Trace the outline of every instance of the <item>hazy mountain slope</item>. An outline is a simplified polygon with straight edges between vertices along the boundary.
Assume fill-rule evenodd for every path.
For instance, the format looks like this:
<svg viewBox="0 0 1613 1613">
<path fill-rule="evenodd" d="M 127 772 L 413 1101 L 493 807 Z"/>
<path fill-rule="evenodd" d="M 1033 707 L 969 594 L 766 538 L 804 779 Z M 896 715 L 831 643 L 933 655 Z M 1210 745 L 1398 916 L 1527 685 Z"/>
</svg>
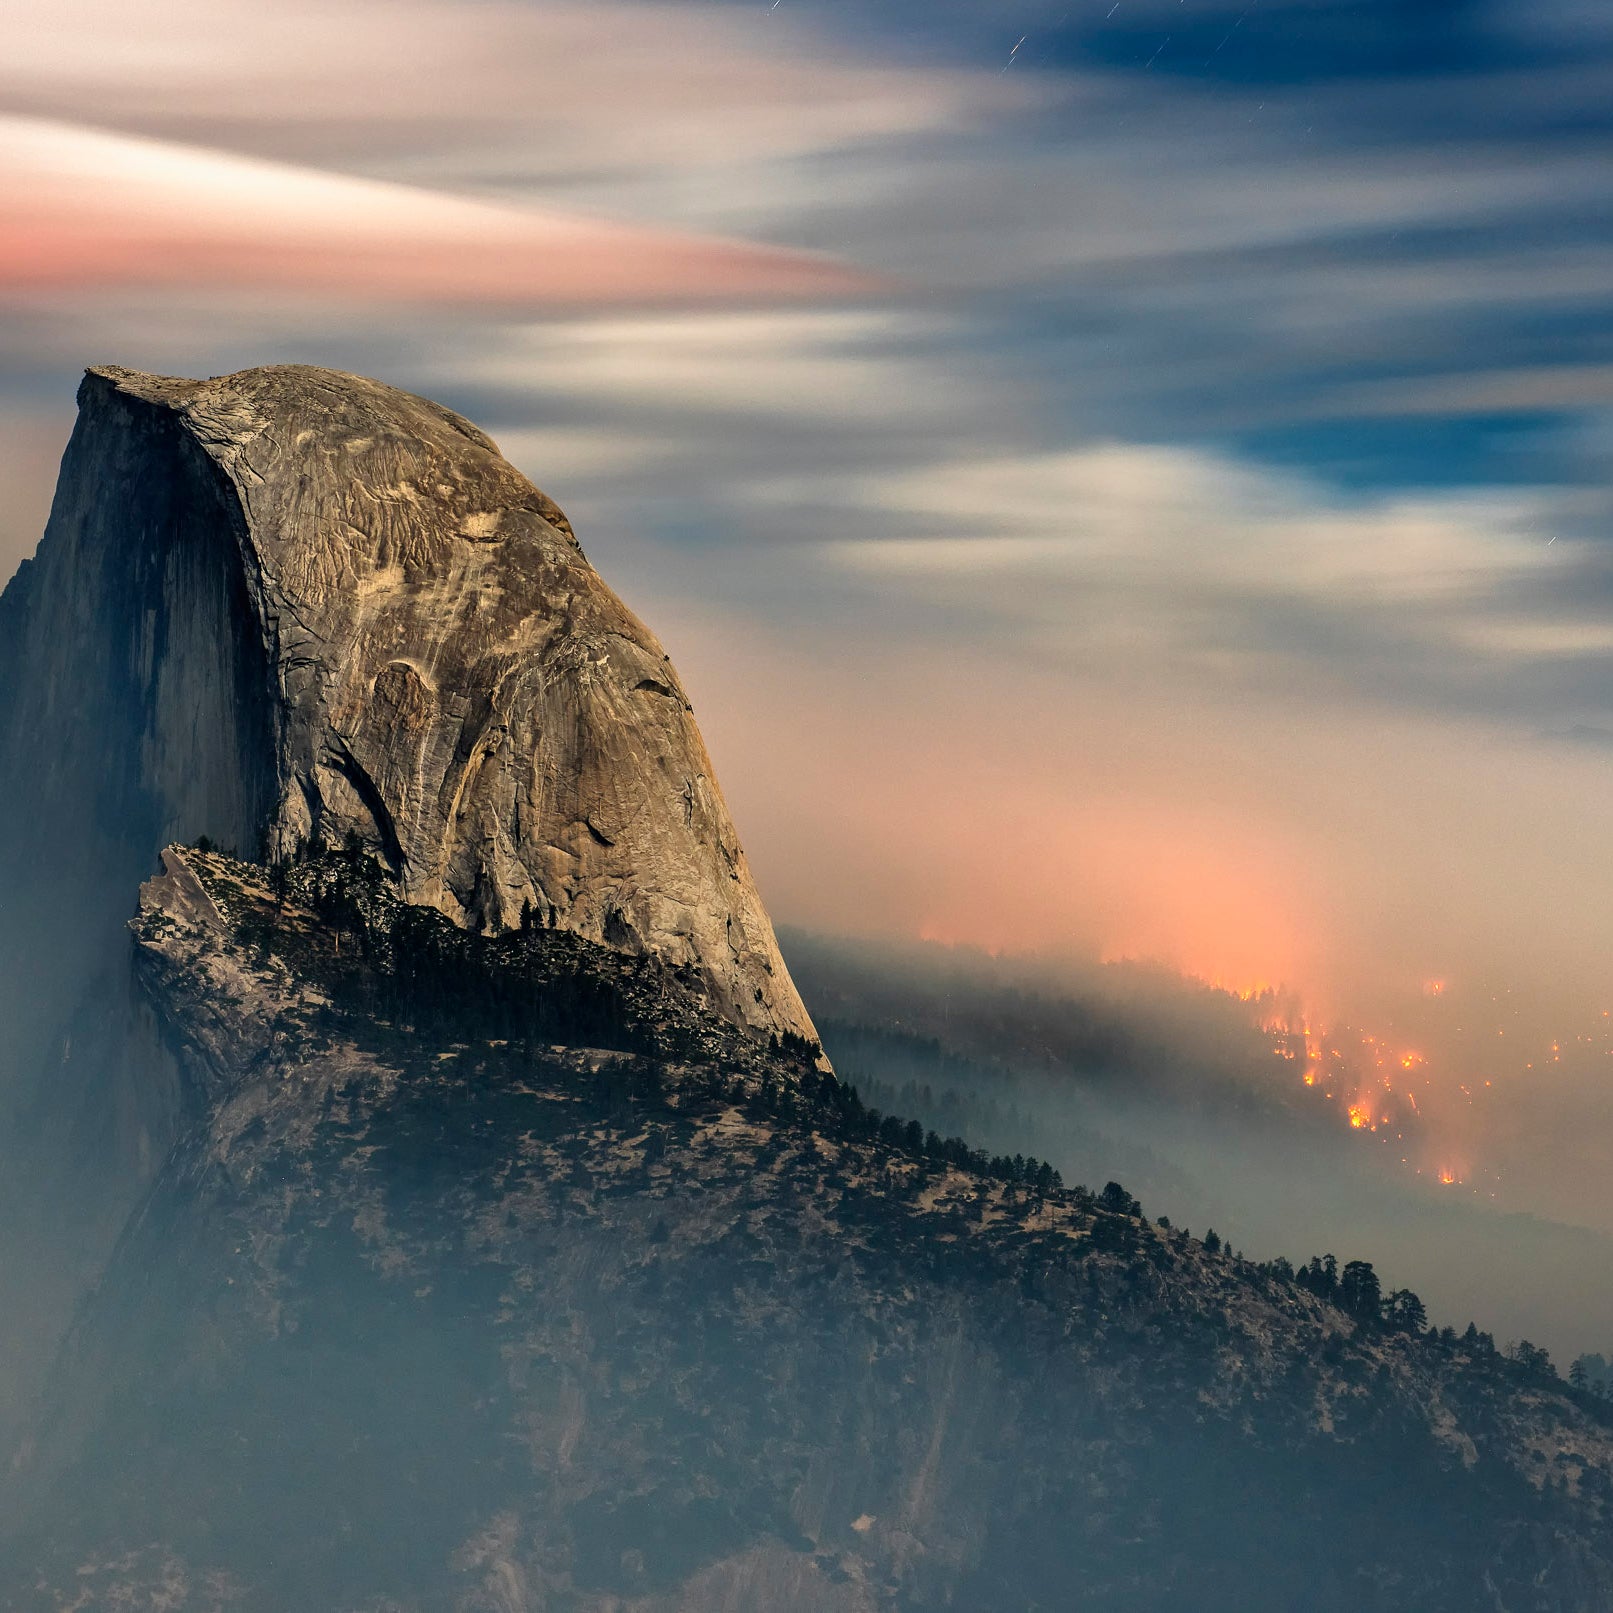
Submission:
<svg viewBox="0 0 1613 1613">
<path fill-rule="evenodd" d="M 268 876 L 216 856 L 170 852 L 168 876 L 146 887 L 138 929 L 142 972 L 200 1107 L 76 1333 L 7 1510 L 13 1607 L 168 1597 L 171 1608 L 786 1608 L 1595 1609 L 1613 1600 L 1612 1432 L 1594 1407 L 1481 1352 L 1359 1325 L 1296 1286 L 1074 1194 L 1005 1183 L 874 1137 L 806 1058 L 768 1054 L 601 953 L 571 955 L 569 979 L 615 981 L 617 1042 L 679 1041 L 683 1058 L 472 1039 L 498 1005 L 497 969 L 458 1037 L 376 1017 L 401 954 L 391 907 L 369 921 L 316 869 L 277 911 Z"/>
<path fill-rule="evenodd" d="M 1613 1337 L 1613 1239 L 1603 1229 L 1500 1208 L 1488 1195 L 1418 1177 L 1387 1137 L 1357 1132 L 1323 1092 L 1304 1086 L 1237 998 L 1161 971 L 1144 971 L 989 958 L 964 948 L 875 946 L 785 932 L 785 946 L 837 1070 L 871 1102 L 968 1135 L 996 1153 L 1035 1150 L 1076 1181 L 1098 1182 L 1117 1176 L 1146 1203 L 1201 1231 L 1212 1226 L 1254 1257 L 1302 1259 L 1327 1250 L 1374 1260 L 1386 1279 L 1418 1290 L 1433 1313 L 1460 1324 L 1470 1317 L 1504 1341 L 1525 1338 L 1549 1347 L 1562 1364 Z M 1526 1195 L 1509 1182 L 1514 1203 Z"/>
</svg>

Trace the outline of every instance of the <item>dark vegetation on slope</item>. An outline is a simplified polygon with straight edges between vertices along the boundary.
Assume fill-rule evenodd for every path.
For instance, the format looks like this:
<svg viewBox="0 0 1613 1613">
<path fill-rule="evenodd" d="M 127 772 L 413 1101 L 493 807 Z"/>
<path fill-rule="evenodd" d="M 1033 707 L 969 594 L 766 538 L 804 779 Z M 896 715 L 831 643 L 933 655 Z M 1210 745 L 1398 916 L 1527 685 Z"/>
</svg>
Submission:
<svg viewBox="0 0 1613 1613">
<path fill-rule="evenodd" d="M 1490 1180 L 1504 1142 L 1492 1132 L 1467 1137 L 1436 1121 L 1399 1139 L 1400 1121 L 1375 1133 L 1353 1130 L 1321 1086 L 1307 1086 L 1252 1019 L 1250 1005 L 1177 979 L 1139 980 L 1140 970 L 1067 961 L 1057 969 L 939 946 L 881 947 L 787 933 L 786 952 L 835 1067 L 870 1103 L 963 1136 L 992 1152 L 1034 1151 L 1072 1179 L 1098 1183 L 1117 1176 L 1148 1205 L 1201 1232 L 1211 1226 L 1259 1260 L 1283 1255 L 1303 1267 L 1315 1251 L 1376 1259 L 1386 1287 L 1417 1290 L 1436 1320 L 1474 1321 L 1505 1347 L 1545 1344 L 1563 1365 L 1613 1339 L 1613 1235 L 1523 1209 L 1528 1185 Z M 1471 1167 L 1472 1182 L 1445 1187 L 1432 1179 L 1443 1161 Z M 1120 1069 L 1095 1062 L 1094 1048 L 1121 1040 L 1131 1049 Z"/>
<path fill-rule="evenodd" d="M 11 1562 L 67 1601 L 180 1609 L 485 1610 L 774 1606 L 802 1613 L 959 1607 L 1001 1613 L 1080 1607 L 1106 1613 L 1467 1613 L 1478 1605 L 1557 1612 L 1605 1607 L 1613 1575 L 1602 1541 L 1612 1447 L 1605 1417 L 1472 1338 L 1425 1334 L 1333 1292 L 1143 1217 L 1125 1190 L 1044 1187 L 1039 1169 L 998 1180 L 922 1146 L 811 1066 L 712 1026 L 710 1044 L 670 1027 L 689 1057 L 554 1046 L 548 1016 L 526 1037 L 492 1036 L 517 941 L 469 943 L 466 1009 L 407 1002 L 388 951 L 395 928 L 364 869 L 329 858 L 287 872 L 278 903 L 266 872 L 204 854 L 191 860 L 232 928 L 236 961 L 286 967 L 310 1006 L 275 1058 L 222 1102 L 165 1171 L 76 1338 L 44 1449 L 62 1454 L 48 1473 L 23 1475 L 31 1514 Z M 655 997 L 606 956 L 568 955 L 625 1004 L 581 1022 L 646 1037 Z"/>
<path fill-rule="evenodd" d="M 1251 1123 L 1274 1118 L 1320 1133 L 1331 1128 L 1331 1118 L 1304 1094 L 1278 1091 L 1261 1074 L 1271 1066 L 1271 1040 L 1251 1023 L 1247 1004 L 1225 993 L 1148 966 L 1071 964 L 1064 971 L 1040 973 L 971 949 L 836 939 L 785 929 L 790 968 L 810 996 L 819 1027 L 834 1025 L 841 1050 L 872 1066 L 907 1061 L 901 1043 L 927 1042 L 926 1064 L 937 1054 L 961 1066 L 1064 1079 L 1074 1075 L 1095 1096 L 1164 1105 L 1223 1121 Z"/>
<path fill-rule="evenodd" d="M 250 955 L 279 957 L 298 974 L 326 989 L 345 1035 L 390 1050 L 400 1040 L 423 1036 L 471 1042 L 509 1041 L 533 1048 L 554 1045 L 597 1047 L 666 1060 L 748 1068 L 757 1065 L 757 1040 L 714 1013 L 698 1011 L 699 976 L 651 957 L 619 953 L 571 933 L 526 920 L 520 928 L 497 936 L 467 932 L 437 910 L 401 903 L 382 867 L 359 845 L 269 865 L 266 881 L 273 905 L 248 896 L 265 876 L 246 864 L 232 877 L 226 859 L 204 840 L 197 848 L 210 857 L 209 884 L 235 917 L 235 940 Z M 997 1156 L 865 1104 L 856 1087 L 815 1068 L 821 1048 L 787 1032 L 768 1041 L 773 1067 L 756 1088 L 775 1116 L 808 1123 L 849 1140 L 877 1141 L 899 1152 L 1048 1192 L 1064 1184 L 1052 1166 L 1021 1154 Z"/>
<path fill-rule="evenodd" d="M 696 1065 L 712 1098 L 746 1104 L 760 1118 L 805 1126 L 842 1141 L 877 1144 L 927 1166 L 950 1166 L 1045 1197 L 1060 1192 L 1092 1214 L 1096 1245 L 1124 1251 L 1136 1245 L 1131 1229 L 1147 1220 L 1142 1205 L 1115 1180 L 1095 1194 L 1081 1185 L 1068 1191 L 1054 1167 L 1025 1153 L 993 1154 L 972 1146 L 961 1133 L 993 1135 L 1005 1128 L 999 1105 L 966 1094 L 976 1068 L 934 1041 L 866 1027 L 835 1026 L 835 1044 L 863 1050 L 872 1042 L 900 1046 L 917 1068 L 929 1063 L 944 1079 L 943 1097 L 911 1080 L 900 1090 L 847 1066 L 843 1080 L 814 1067 L 820 1048 L 788 1034 L 770 1039 L 774 1064 L 758 1063 L 756 1041 L 717 1016 L 694 1009 L 695 976 L 650 958 L 625 955 L 527 919 L 519 930 L 495 937 L 464 931 L 436 910 L 402 904 L 382 867 L 355 840 L 342 850 L 273 863 L 266 874 L 274 906 L 252 899 L 215 852 L 208 882 L 236 914 L 236 940 L 251 953 L 277 956 L 329 991 L 346 1035 L 387 1050 L 420 1035 L 467 1043 L 514 1042 L 519 1056 L 546 1045 L 594 1046 Z M 1431 1325 L 1421 1297 L 1406 1288 L 1385 1291 L 1372 1262 L 1322 1254 L 1297 1267 L 1284 1257 L 1252 1263 L 1228 1244 L 1223 1250 L 1238 1273 L 1303 1289 L 1365 1328 L 1418 1337 L 1476 1360 L 1495 1360 L 1521 1380 L 1562 1385 L 1547 1352 L 1524 1338 L 1498 1352 L 1493 1336 L 1474 1326 Z M 656 1065 L 643 1063 L 629 1092 L 634 1099 L 654 1094 Z M 1589 1406 L 1600 1400 L 1592 1374 L 1582 1372 L 1568 1389 Z M 953 1133 L 892 1112 L 897 1109 L 957 1125 Z M 1209 1254 L 1222 1254 L 1224 1242 L 1212 1227 L 1201 1240 Z M 242 868 L 254 886 L 259 870 Z"/>
<path fill-rule="evenodd" d="M 824 1019 L 821 1028 L 841 1074 L 871 1103 L 919 1116 L 922 1121 L 995 1142 L 1034 1134 L 1038 1126 L 1028 1111 L 1017 1106 L 1000 1072 L 949 1051 L 937 1039 L 890 1029 Z M 1406 1288 L 1385 1291 L 1372 1262 L 1357 1259 L 1341 1262 L 1329 1251 L 1297 1266 L 1284 1257 L 1254 1263 L 1252 1268 L 1295 1283 L 1362 1323 L 1417 1336 L 1426 1333 L 1447 1348 L 1459 1342 L 1456 1328 L 1430 1324 L 1421 1296 Z M 1548 1353 L 1525 1338 L 1510 1343 L 1500 1352 L 1492 1335 L 1469 1322 L 1459 1338 L 1464 1349 L 1479 1355 L 1503 1354 L 1526 1375 L 1542 1381 L 1558 1380 Z M 1586 1358 L 1569 1377 L 1573 1389 L 1601 1392 L 1603 1383 L 1613 1384 L 1613 1372 L 1597 1373 L 1594 1358 Z M 1220 1251 L 1224 1241 L 1212 1227 L 1204 1233 L 1205 1246 Z"/>
<path fill-rule="evenodd" d="M 874 1143 L 826 1157 L 793 1126 L 771 1126 L 764 1099 L 738 1105 L 754 1134 L 710 1130 L 732 1108 L 715 1075 L 660 1090 L 623 1069 L 588 1080 L 563 1059 L 465 1056 L 443 1065 L 423 1049 L 398 1101 L 340 1107 L 309 1142 L 272 1137 L 251 1149 L 255 1173 L 285 1184 L 271 1206 L 239 1175 L 213 1174 L 189 1197 L 159 1198 L 125 1269 L 170 1274 L 158 1287 L 110 1297 L 120 1321 L 115 1354 L 148 1328 L 159 1346 L 140 1393 L 115 1406 L 103 1449 L 140 1461 L 141 1483 L 108 1499 L 93 1472 L 58 1501 L 117 1544 L 80 1583 L 102 1592 L 129 1583 L 128 1555 L 154 1540 L 182 1564 L 228 1565 L 227 1585 L 248 1606 L 442 1605 L 465 1594 L 467 1546 L 512 1517 L 485 1567 L 513 1561 L 546 1599 L 501 1605 L 491 1593 L 457 1605 L 593 1606 L 590 1597 L 666 1595 L 716 1561 L 765 1541 L 808 1559 L 813 1598 L 748 1606 L 827 1606 L 865 1572 L 852 1519 L 887 1513 L 941 1423 L 938 1522 L 914 1562 L 869 1547 L 882 1604 L 913 1609 L 1257 1609 L 1468 1608 L 1464 1560 L 1486 1561 L 1498 1516 L 1526 1555 L 1557 1537 L 1562 1496 L 1495 1463 L 1453 1490 L 1445 1453 L 1426 1439 L 1407 1361 L 1295 1317 L 1317 1369 L 1241 1360 L 1240 1307 L 1285 1302 L 1270 1284 L 1094 1205 L 1088 1239 L 1025 1226 L 983 1182 L 931 1217 L 910 1214 L 913 1187 Z M 245 1301 L 206 1303 L 207 1355 L 196 1354 L 197 1290 L 228 1292 L 259 1276 L 234 1250 L 267 1247 L 290 1339 L 256 1331 Z M 1480 1439 L 1509 1439 L 1506 1382 L 1458 1354 L 1445 1363 L 1453 1407 Z M 589 1404 L 587 1436 L 559 1472 L 527 1468 L 518 1434 L 546 1449 L 561 1439 L 573 1397 Z M 833 1519 L 802 1518 L 798 1497 L 827 1451 L 844 1470 Z M 1310 1416 L 1318 1377 L 1332 1383 L 1333 1430 L 1320 1437 Z M 454 1230 L 473 1212 L 498 1229 L 468 1246 Z M 994 1518 L 983 1540 L 968 1500 L 985 1494 Z M 378 1205 L 372 1184 L 377 1154 L 388 1162 Z"/>
</svg>

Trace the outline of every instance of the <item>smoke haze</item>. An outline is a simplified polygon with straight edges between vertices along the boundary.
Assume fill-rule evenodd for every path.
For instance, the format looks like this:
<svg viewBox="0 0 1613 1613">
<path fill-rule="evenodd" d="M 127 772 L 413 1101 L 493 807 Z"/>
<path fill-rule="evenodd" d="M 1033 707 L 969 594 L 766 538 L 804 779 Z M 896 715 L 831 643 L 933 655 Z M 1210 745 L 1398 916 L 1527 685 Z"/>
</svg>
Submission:
<svg viewBox="0 0 1613 1613">
<path fill-rule="evenodd" d="M 1432 1321 L 1545 1344 L 1564 1366 L 1613 1330 L 1613 1236 L 1603 1200 L 1534 1168 L 1542 1158 L 1573 1159 L 1586 1180 L 1601 1181 L 1608 1167 L 1605 1122 L 1548 1103 L 1546 1120 L 1525 1117 L 1536 1100 L 1528 1083 L 1497 1075 L 1469 1098 L 1455 1021 L 1476 1005 L 1426 997 L 1420 1040 L 1430 1053 L 1384 1052 L 1376 1035 L 1346 1026 L 1328 1037 L 1274 1031 L 1298 1006 L 1274 993 L 1250 1001 L 1156 969 L 1093 962 L 995 959 L 964 949 L 830 941 L 796 932 L 785 937 L 788 956 L 840 1071 L 876 1109 L 914 1116 L 944 1135 L 962 1133 L 990 1151 L 1033 1154 L 1095 1190 L 1117 1178 L 1155 1214 L 1202 1235 L 1210 1229 L 1254 1259 L 1371 1259 L 1388 1287 L 1412 1287 L 1427 1303 Z M 1604 1027 L 1593 1055 L 1606 1058 L 1613 1039 Z M 1578 1119 L 1580 1143 L 1568 1147 L 1564 1125 Z M 1522 1018 L 1505 1006 L 1498 1011 L 1518 1031 Z"/>
</svg>

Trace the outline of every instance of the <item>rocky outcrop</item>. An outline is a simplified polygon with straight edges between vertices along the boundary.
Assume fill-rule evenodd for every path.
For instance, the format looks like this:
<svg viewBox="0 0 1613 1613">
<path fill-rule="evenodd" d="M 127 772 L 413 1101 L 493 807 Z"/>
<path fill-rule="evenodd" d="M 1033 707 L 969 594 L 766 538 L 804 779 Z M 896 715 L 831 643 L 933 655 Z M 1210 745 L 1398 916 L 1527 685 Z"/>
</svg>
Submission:
<svg viewBox="0 0 1613 1613">
<path fill-rule="evenodd" d="M 164 564 L 235 600 L 233 630 L 198 645 L 206 667 L 174 660 L 166 643 L 149 645 L 154 743 L 142 761 L 159 792 L 175 796 L 165 827 L 191 822 L 250 853 L 258 836 L 271 855 L 335 845 L 355 831 L 386 860 L 409 901 L 437 907 L 468 929 L 499 931 L 529 920 L 698 968 L 721 1012 L 761 1030 L 811 1036 L 811 1024 L 785 970 L 683 690 L 662 647 L 592 570 L 561 510 L 503 459 L 490 438 L 444 407 L 373 382 L 307 366 L 277 366 L 198 383 L 98 368 L 85 379 L 82 420 L 45 548 L 167 547 Z M 112 464 L 137 466 L 109 504 L 102 484 Z M 154 499 L 181 516 L 159 533 L 148 516 Z M 208 709 L 224 691 L 234 699 L 233 722 Z M 189 766 L 171 767 L 177 723 Z"/>
<path fill-rule="evenodd" d="M 754 1035 L 815 1033 L 783 964 L 683 690 L 659 643 L 594 573 L 559 508 L 504 460 L 484 433 L 440 406 L 358 377 L 293 365 L 198 382 L 99 368 L 86 376 L 45 539 L 0 598 L 0 1205 L 7 1235 L 0 1257 L 0 1304 L 0 1435 L 131 1208 L 179 1134 L 186 1098 L 178 1071 L 130 986 L 127 919 L 163 845 L 207 837 L 250 858 L 339 845 L 355 834 L 380 857 L 405 900 L 438 909 L 467 930 L 494 933 L 528 921 L 666 964 L 698 1000 Z"/>
</svg>

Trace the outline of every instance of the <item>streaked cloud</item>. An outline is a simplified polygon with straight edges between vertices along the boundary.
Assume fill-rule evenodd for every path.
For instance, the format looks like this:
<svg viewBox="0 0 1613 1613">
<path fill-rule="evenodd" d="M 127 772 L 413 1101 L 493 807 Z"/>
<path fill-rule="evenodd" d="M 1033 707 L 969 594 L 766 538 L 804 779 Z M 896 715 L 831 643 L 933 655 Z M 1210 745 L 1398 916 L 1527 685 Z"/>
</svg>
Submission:
<svg viewBox="0 0 1613 1613">
<path fill-rule="evenodd" d="M 553 320 L 528 324 L 441 365 L 442 379 L 566 399 L 572 409 L 653 414 L 670 430 L 681 420 L 705 434 L 725 415 L 761 433 L 772 423 L 797 429 L 832 428 L 847 436 L 875 425 L 884 433 L 917 430 L 926 419 L 976 420 L 990 403 L 985 375 L 963 391 L 943 358 L 924 349 L 947 344 L 953 323 L 948 317 L 889 307 L 714 312 L 691 315 Z"/>
<path fill-rule="evenodd" d="M 1349 604 L 1379 598 L 1418 604 L 1465 598 L 1553 562 L 1542 538 L 1529 529 L 1539 512 L 1528 499 L 1496 497 L 1380 500 L 1348 504 L 1295 476 L 1263 471 L 1199 450 L 1106 443 L 1062 454 L 943 465 L 865 486 L 869 502 L 924 522 L 947 536 L 843 546 L 838 552 L 861 566 L 911 574 L 1065 573 L 1090 579 L 1100 570 L 1118 579 L 1214 592 L 1219 583 L 1281 600 L 1309 596 Z"/>
<path fill-rule="evenodd" d="M 503 207 L 399 185 L 33 119 L 0 116 L 0 294 L 66 295 L 113 286 L 297 291 L 374 305 L 377 300 L 443 301 L 514 310 L 550 305 L 842 296 L 874 289 L 871 278 L 810 255 L 546 211 Z"/>
<path fill-rule="evenodd" d="M 1060 454 L 939 464 L 861 484 L 867 507 L 894 515 L 911 536 L 833 543 L 837 562 L 908 596 L 926 593 L 954 619 L 974 615 L 983 635 L 1001 636 L 1114 679 L 1210 678 L 1230 686 L 1281 679 L 1343 698 L 1443 707 L 1478 685 L 1516 675 L 1518 657 L 1607 656 L 1606 610 L 1570 603 L 1596 550 L 1573 537 L 1555 538 L 1571 499 L 1542 490 L 1341 499 L 1323 486 L 1200 450 L 1112 443 Z"/>
<path fill-rule="evenodd" d="M 332 168 L 495 188 L 512 172 L 526 182 L 553 183 L 616 172 L 680 173 L 855 147 L 908 133 L 965 127 L 1001 107 L 1034 99 L 1029 89 L 986 74 L 898 65 L 850 48 L 793 12 L 639 0 L 488 0 L 469 7 L 449 0 L 283 0 L 272 7 L 236 0 L 69 0 L 47 12 L 20 0 L 0 3 L 7 47 L 0 69 L 0 104 L 25 111 Z"/>
<path fill-rule="evenodd" d="M 1340 415 L 1361 414 L 1448 416 L 1521 412 L 1561 413 L 1613 409 L 1613 363 L 1585 362 L 1472 372 L 1443 376 L 1423 376 L 1343 386 L 1334 394 L 1330 407 Z M 1605 285 L 1609 278 L 1604 268 L 1598 282 Z"/>
</svg>

